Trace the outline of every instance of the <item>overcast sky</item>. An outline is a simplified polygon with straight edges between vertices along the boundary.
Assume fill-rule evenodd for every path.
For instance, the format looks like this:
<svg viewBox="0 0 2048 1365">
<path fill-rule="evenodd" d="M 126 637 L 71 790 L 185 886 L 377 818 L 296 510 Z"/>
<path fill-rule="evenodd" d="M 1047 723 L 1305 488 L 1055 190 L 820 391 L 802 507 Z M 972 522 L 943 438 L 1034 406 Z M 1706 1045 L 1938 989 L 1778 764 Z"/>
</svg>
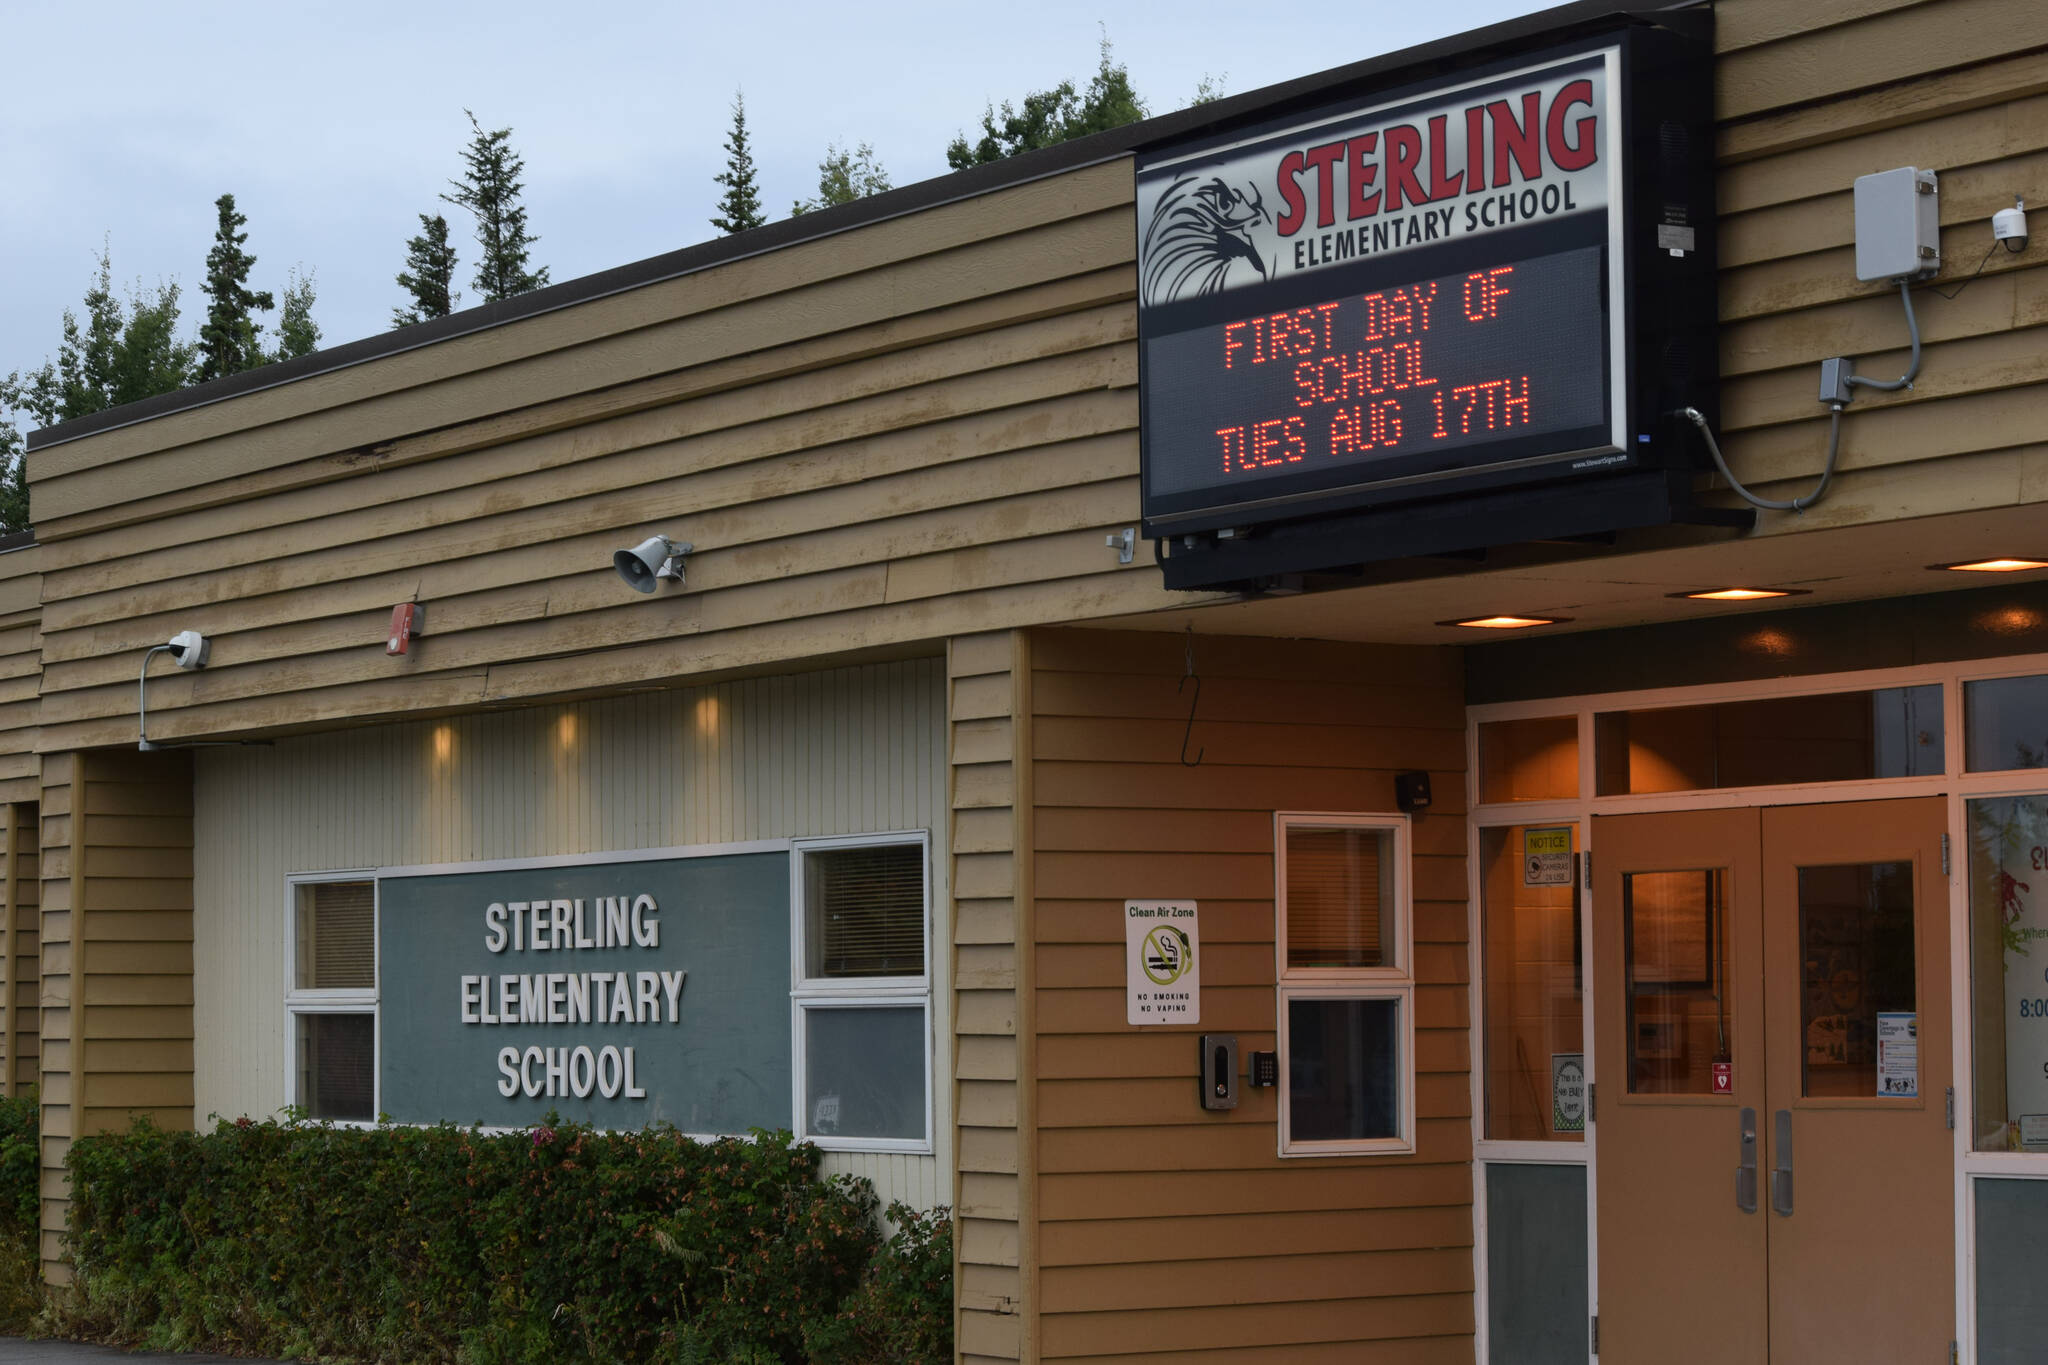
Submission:
<svg viewBox="0 0 2048 1365">
<path fill-rule="evenodd" d="M 437 202 L 469 134 L 465 106 L 489 128 L 511 126 L 525 169 L 535 259 L 561 281 L 708 239 L 733 89 L 743 87 L 767 208 L 775 218 L 816 189 L 816 164 L 829 141 L 869 142 L 898 186 L 945 173 L 945 143 L 976 123 L 984 106 L 1094 71 L 1100 23 L 1155 114 L 1185 105 L 1206 73 L 1233 94 L 1546 7 L 1531 0 L 1370 0 L 1305 8 L 1216 0 L 1057 0 L 987 5 L 908 0 L 759 0 L 711 5 L 347 0 L 337 4 L 10 0 L 0 120 L 0 372 L 37 364 L 55 352 L 64 308 L 78 309 L 104 238 L 119 282 L 174 280 L 184 288 L 184 327 L 195 330 L 217 195 L 232 191 L 247 219 L 255 288 L 281 290 L 292 266 L 317 272 L 316 319 L 329 346 L 384 330 L 403 293 L 393 282 L 420 212 L 448 212 L 466 302 L 476 253 L 467 214 Z"/>
</svg>

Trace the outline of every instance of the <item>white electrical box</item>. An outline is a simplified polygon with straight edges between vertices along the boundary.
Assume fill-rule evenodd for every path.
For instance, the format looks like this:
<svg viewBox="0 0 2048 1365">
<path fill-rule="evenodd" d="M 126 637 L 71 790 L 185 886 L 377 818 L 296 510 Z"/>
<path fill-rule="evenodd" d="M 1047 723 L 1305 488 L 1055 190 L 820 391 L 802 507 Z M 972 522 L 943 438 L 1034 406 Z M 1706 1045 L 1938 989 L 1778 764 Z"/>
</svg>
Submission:
<svg viewBox="0 0 2048 1365">
<path fill-rule="evenodd" d="M 1907 167 L 1858 177 L 1854 183 L 1854 206 L 1857 278 L 1865 282 L 1927 278 L 1940 270 L 1938 180 L 1934 171 Z"/>
</svg>

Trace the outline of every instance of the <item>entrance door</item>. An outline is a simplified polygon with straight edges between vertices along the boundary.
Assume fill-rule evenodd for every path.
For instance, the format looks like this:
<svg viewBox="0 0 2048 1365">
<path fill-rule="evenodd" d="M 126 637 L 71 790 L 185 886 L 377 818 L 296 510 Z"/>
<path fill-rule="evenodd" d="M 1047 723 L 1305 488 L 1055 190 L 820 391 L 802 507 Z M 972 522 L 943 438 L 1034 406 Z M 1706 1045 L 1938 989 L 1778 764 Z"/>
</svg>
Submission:
<svg viewBox="0 0 2048 1365">
<path fill-rule="evenodd" d="M 1946 881 L 1940 866 L 1944 803 L 1925 799 L 1597 818 L 1594 822 L 1600 1357 L 1661 1365 L 1943 1360 L 1953 1333 L 1952 1142 L 1945 1109 L 1951 1069 Z"/>
</svg>

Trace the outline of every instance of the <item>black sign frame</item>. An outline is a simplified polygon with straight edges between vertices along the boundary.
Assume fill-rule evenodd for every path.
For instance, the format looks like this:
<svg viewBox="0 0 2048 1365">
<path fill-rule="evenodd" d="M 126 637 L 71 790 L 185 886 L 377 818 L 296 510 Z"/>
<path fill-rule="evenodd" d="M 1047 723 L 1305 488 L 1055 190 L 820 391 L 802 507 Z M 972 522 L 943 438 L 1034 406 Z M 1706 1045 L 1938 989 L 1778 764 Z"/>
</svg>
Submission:
<svg viewBox="0 0 2048 1365">
<path fill-rule="evenodd" d="M 1607 155 L 1617 160 L 1606 211 L 1559 217 L 1197 299 L 1148 303 L 1141 273 L 1139 309 L 1140 437 L 1144 534 L 1160 543 L 1169 587 L 1254 586 L 1275 576 L 1341 569 L 1399 555 L 1464 551 L 1554 534 L 1581 535 L 1675 521 L 1727 521 L 1689 503 L 1690 474 L 1700 454 L 1671 414 L 1690 405 L 1717 420 L 1711 27 L 1616 18 L 1613 24 L 1572 35 L 1553 46 L 1434 72 L 1429 80 L 1351 91 L 1195 138 L 1143 149 L 1136 170 L 1141 188 L 1211 153 L 1289 134 L 1304 142 L 1319 128 L 1384 117 L 1595 63 L 1604 64 Z M 1172 420 L 1162 409 L 1155 348 L 1226 315 L 1435 277 L 1590 246 L 1601 250 L 1600 420 L 1566 428 L 1384 458 L 1358 478 L 1359 465 L 1188 489 L 1168 486 L 1168 465 L 1187 450 L 1162 447 Z M 1586 489 L 1585 507 L 1546 494 L 1532 503 L 1560 511 L 1558 528 L 1516 524 L 1513 493 L 1537 485 Z M 1406 534 L 1382 535 L 1393 516 L 1402 518 Z M 1461 501 L 1476 515 L 1459 518 Z"/>
</svg>

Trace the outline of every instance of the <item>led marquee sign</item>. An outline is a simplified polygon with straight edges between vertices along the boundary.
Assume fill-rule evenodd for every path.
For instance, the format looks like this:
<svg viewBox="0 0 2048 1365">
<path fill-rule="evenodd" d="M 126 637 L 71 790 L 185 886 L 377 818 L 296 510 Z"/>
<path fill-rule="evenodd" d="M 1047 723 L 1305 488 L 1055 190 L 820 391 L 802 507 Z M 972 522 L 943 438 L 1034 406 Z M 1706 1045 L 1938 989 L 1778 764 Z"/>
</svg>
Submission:
<svg viewBox="0 0 2048 1365">
<path fill-rule="evenodd" d="M 1641 144 L 1627 124 L 1650 104 L 1630 80 L 1640 38 L 1617 35 L 1379 97 L 1365 97 L 1141 156 L 1137 184 L 1144 523 L 1177 556 L 1268 526 L 1397 503 L 1636 470 L 1671 458 L 1652 444 L 1642 409 L 1661 400 L 1637 381 L 1646 342 L 1671 353 L 1668 328 L 1636 326 L 1647 258 L 1675 325 L 1698 327 L 1701 271 L 1712 273 L 1706 214 L 1688 210 L 1697 182 L 1662 165 L 1652 214 L 1636 213 Z M 1711 403 L 1711 368 L 1700 386 L 1685 380 L 1690 402 Z M 1655 250 L 1631 252 L 1641 231 L 1653 233 Z"/>
</svg>

